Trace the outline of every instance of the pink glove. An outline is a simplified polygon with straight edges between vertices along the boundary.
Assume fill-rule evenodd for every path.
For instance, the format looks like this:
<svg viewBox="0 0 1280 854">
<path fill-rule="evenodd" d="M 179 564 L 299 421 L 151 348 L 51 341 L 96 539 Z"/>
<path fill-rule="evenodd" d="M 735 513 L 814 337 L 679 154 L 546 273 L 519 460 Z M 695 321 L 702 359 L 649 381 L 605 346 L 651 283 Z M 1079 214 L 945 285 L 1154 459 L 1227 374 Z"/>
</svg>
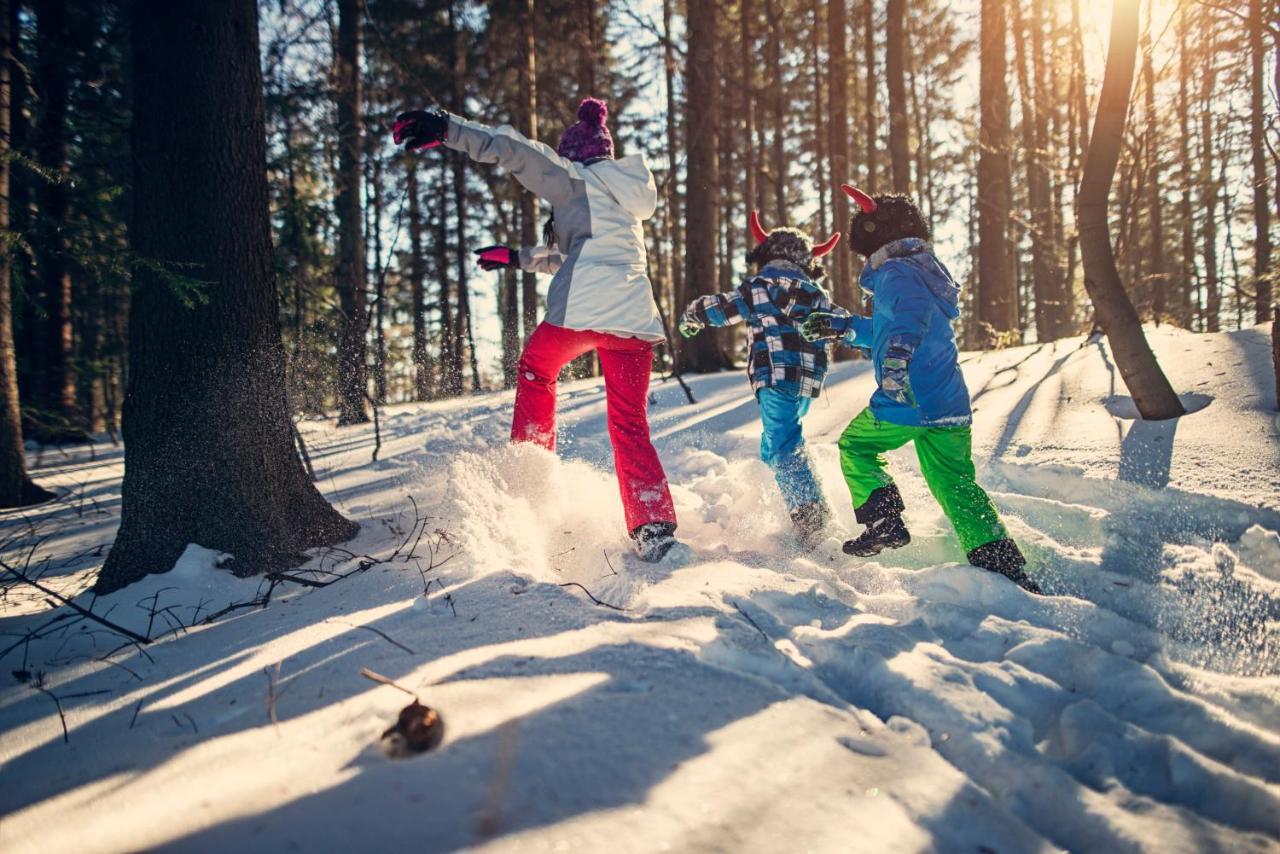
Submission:
<svg viewBox="0 0 1280 854">
<path fill-rule="evenodd" d="M 482 270 L 490 271 L 505 267 L 514 267 L 518 265 L 517 253 L 509 247 L 494 245 L 475 250 Z"/>
</svg>

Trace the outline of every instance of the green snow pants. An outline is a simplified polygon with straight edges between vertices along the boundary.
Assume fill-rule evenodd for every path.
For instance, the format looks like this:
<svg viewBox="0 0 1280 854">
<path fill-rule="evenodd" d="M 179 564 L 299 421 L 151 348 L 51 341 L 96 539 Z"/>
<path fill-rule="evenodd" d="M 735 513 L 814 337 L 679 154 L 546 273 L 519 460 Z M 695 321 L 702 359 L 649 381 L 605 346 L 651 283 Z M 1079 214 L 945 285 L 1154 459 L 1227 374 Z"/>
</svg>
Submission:
<svg viewBox="0 0 1280 854">
<path fill-rule="evenodd" d="M 973 461 L 971 429 L 967 426 L 939 427 L 916 427 L 899 425 L 877 420 L 867 407 L 846 428 L 838 442 L 842 469 L 855 508 L 862 507 L 875 490 L 893 485 L 893 480 L 886 470 L 887 461 L 882 454 L 913 441 L 926 483 L 953 526 L 966 553 L 983 545 L 1007 537 L 1007 532 L 989 496 L 977 483 Z"/>
</svg>

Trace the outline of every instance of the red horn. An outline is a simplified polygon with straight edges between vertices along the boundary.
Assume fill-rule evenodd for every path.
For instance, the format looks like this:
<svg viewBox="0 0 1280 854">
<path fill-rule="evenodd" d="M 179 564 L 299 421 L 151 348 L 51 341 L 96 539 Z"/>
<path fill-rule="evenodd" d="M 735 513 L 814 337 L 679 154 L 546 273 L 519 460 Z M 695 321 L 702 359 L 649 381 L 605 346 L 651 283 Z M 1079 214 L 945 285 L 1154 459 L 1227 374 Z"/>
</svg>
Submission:
<svg viewBox="0 0 1280 854">
<path fill-rule="evenodd" d="M 768 237 L 768 233 L 761 224 L 758 211 L 752 210 L 749 216 L 749 226 L 756 243 L 763 243 Z"/>
<path fill-rule="evenodd" d="M 877 204 L 873 198 L 862 190 L 847 184 L 842 184 L 841 188 L 860 208 L 865 213 L 873 213 L 877 208 Z"/>
<path fill-rule="evenodd" d="M 822 257 L 831 252 L 839 242 L 841 238 L 841 232 L 835 232 L 824 242 L 817 245 L 813 248 L 812 254 L 814 258 Z"/>
</svg>

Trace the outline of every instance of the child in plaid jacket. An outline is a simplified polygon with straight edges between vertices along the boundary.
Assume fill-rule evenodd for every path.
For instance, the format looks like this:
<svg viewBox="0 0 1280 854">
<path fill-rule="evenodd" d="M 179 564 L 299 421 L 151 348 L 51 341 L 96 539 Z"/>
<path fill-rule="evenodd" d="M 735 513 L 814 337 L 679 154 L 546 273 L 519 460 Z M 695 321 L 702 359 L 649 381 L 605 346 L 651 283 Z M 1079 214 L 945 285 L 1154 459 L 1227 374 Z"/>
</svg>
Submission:
<svg viewBox="0 0 1280 854">
<path fill-rule="evenodd" d="M 773 469 L 801 544 L 813 545 L 831 516 L 810 466 L 801 424 L 813 398 L 819 396 L 828 366 L 827 341 L 811 342 L 802 337 L 797 327 L 813 311 L 847 317 L 847 312 L 833 305 L 820 285 L 824 268 L 815 260 L 833 249 L 840 238 L 839 232 L 818 247 L 803 231 L 784 227 L 766 233 L 754 211 L 749 221 L 757 244 L 746 259 L 757 267 L 759 272 L 728 293 L 701 296 L 689 304 L 679 323 L 679 332 L 688 339 L 707 326 L 720 327 L 746 322 L 751 330 L 748 375 L 760 408 L 762 421 L 761 458 Z"/>
</svg>

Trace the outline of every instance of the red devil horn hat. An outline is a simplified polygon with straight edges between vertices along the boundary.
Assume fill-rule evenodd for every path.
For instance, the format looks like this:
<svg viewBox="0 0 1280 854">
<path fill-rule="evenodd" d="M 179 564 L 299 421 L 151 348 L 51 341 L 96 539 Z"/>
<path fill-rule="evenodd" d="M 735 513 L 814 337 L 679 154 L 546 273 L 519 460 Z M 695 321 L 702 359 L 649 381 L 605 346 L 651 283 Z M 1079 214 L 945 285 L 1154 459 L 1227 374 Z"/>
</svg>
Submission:
<svg viewBox="0 0 1280 854">
<path fill-rule="evenodd" d="M 839 242 L 841 238 L 840 232 L 835 232 L 825 242 L 815 245 L 812 251 L 813 258 L 821 257 L 831 252 Z"/>
<path fill-rule="evenodd" d="M 758 211 L 752 210 L 749 216 L 749 226 L 752 234 L 757 244 L 762 243 L 768 238 L 768 233 L 761 224 Z"/>
<path fill-rule="evenodd" d="M 865 213 L 873 213 L 878 207 L 874 199 L 869 195 L 863 191 L 848 184 L 842 184 L 841 188 L 859 207 Z"/>
</svg>

